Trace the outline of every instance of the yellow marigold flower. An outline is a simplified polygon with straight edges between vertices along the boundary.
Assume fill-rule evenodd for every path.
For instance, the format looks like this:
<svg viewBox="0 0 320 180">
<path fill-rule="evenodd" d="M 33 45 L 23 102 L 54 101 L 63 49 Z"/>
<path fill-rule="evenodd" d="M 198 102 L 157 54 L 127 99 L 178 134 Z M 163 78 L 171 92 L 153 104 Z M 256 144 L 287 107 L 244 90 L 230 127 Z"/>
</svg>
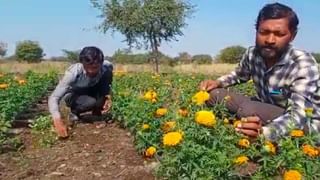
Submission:
<svg viewBox="0 0 320 180">
<path fill-rule="evenodd" d="M 251 79 L 247 82 L 249 83 L 253 83 L 253 80 Z"/>
<path fill-rule="evenodd" d="M 241 165 L 247 163 L 249 159 L 247 156 L 241 155 L 243 156 L 240 156 L 235 159 L 234 158 L 234 163 L 238 165 Z"/>
<path fill-rule="evenodd" d="M 178 111 L 178 113 L 180 116 L 187 117 L 188 115 L 188 110 L 185 108 L 180 108 Z"/>
<path fill-rule="evenodd" d="M 213 112 L 209 111 L 201 110 L 203 111 L 198 111 L 195 116 L 195 121 L 200 124 L 203 125 L 207 126 L 208 127 L 213 127 L 216 123 L 215 114 L 214 116 Z"/>
<path fill-rule="evenodd" d="M 23 85 L 27 82 L 25 80 L 21 79 L 22 80 L 18 80 L 18 83 L 21 85 Z"/>
<path fill-rule="evenodd" d="M 155 115 L 157 116 L 155 117 L 160 117 L 164 116 L 167 112 L 168 110 L 165 108 L 161 108 L 157 109 Z"/>
<path fill-rule="evenodd" d="M 163 144 L 166 146 L 175 146 L 181 142 L 182 138 L 182 133 L 180 132 L 170 132 L 166 134 L 165 134 L 163 138 Z"/>
<path fill-rule="evenodd" d="M 142 127 L 143 130 L 146 130 L 150 128 L 151 127 L 147 124 L 143 124 Z"/>
<path fill-rule="evenodd" d="M 8 84 L 0 84 L 0 89 L 4 89 L 8 88 Z"/>
<path fill-rule="evenodd" d="M 241 123 L 241 120 L 238 120 L 234 121 L 233 125 L 235 129 L 238 125 L 242 124 Z"/>
<path fill-rule="evenodd" d="M 165 122 L 162 126 L 161 129 L 166 133 L 170 131 L 176 126 L 176 122 L 174 121 L 167 121 L 169 122 Z"/>
<path fill-rule="evenodd" d="M 150 90 L 146 92 L 143 97 L 144 99 L 152 102 L 156 100 L 157 96 L 157 93 L 155 92 L 156 91 Z"/>
<path fill-rule="evenodd" d="M 156 148 L 152 146 L 148 148 L 145 152 L 145 156 L 148 157 L 153 157 L 156 152 Z"/>
<path fill-rule="evenodd" d="M 223 122 L 225 123 L 223 124 L 229 124 L 229 119 L 228 118 L 224 118 Z"/>
<path fill-rule="evenodd" d="M 266 141 L 263 147 L 264 148 L 266 152 L 273 154 L 275 154 L 276 153 L 276 149 L 273 143 L 269 141 Z"/>
<path fill-rule="evenodd" d="M 304 132 L 301 130 L 293 130 L 290 132 L 290 136 L 293 137 L 303 137 L 304 136 Z"/>
<path fill-rule="evenodd" d="M 229 101 L 231 98 L 232 97 L 228 95 L 224 97 L 224 99 L 225 101 Z"/>
<path fill-rule="evenodd" d="M 313 115 L 313 108 L 305 108 L 306 117 L 312 117 Z"/>
<path fill-rule="evenodd" d="M 302 178 L 302 176 L 299 171 L 295 170 L 288 170 L 290 171 L 286 171 L 284 174 L 283 179 L 286 180 L 301 180 Z"/>
<path fill-rule="evenodd" d="M 304 144 L 306 145 L 303 145 L 302 149 L 303 153 L 309 156 L 310 157 L 317 157 L 319 154 L 319 150 L 315 148 L 310 145 Z"/>
<path fill-rule="evenodd" d="M 238 143 L 239 146 L 244 148 L 248 148 L 250 145 L 250 143 L 248 139 L 240 139 Z"/>
<path fill-rule="evenodd" d="M 192 102 L 196 103 L 197 105 L 201 105 L 205 103 L 205 101 L 209 100 L 210 96 L 210 94 L 208 92 L 204 91 L 200 91 L 196 93 L 192 98 Z"/>
</svg>

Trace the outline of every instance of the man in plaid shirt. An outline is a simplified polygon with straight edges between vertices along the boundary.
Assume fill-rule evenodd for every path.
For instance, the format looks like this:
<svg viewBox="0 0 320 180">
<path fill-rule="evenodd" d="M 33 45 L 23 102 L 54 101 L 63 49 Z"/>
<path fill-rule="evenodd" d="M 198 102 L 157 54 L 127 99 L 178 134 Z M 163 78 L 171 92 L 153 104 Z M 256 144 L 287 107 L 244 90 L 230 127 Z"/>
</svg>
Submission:
<svg viewBox="0 0 320 180">
<path fill-rule="evenodd" d="M 296 49 L 290 45 L 297 33 L 297 28 L 299 21 L 297 16 L 293 10 L 289 7 L 279 3 L 268 4 L 259 12 L 256 25 L 256 46 L 248 48 L 237 68 L 229 74 L 221 77 L 216 80 L 206 80 L 200 83 L 200 89 L 210 92 L 210 99 L 207 103 L 211 105 L 225 100 L 228 109 L 239 117 L 245 119 L 235 130 L 249 136 L 255 137 L 262 133 L 268 139 L 275 140 L 284 135 L 286 135 L 293 129 L 304 129 L 316 133 L 320 133 L 320 89 L 319 70 L 318 65 L 310 53 Z M 252 78 L 258 97 L 252 98 L 231 92 L 222 88 L 249 81 Z"/>
</svg>

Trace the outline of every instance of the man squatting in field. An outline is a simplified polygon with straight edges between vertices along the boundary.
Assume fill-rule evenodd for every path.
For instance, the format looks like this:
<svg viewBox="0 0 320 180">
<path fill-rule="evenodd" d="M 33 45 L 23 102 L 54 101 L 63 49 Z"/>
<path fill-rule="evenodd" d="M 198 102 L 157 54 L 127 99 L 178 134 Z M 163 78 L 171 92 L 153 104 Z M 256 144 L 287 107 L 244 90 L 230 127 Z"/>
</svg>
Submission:
<svg viewBox="0 0 320 180">
<path fill-rule="evenodd" d="M 207 102 L 208 105 L 212 105 L 218 102 L 226 101 L 226 105 L 230 112 L 236 113 L 239 118 L 245 119 L 240 125 L 236 127 L 236 131 L 252 137 L 257 137 L 261 132 L 268 140 L 276 140 L 281 137 L 289 134 L 290 128 L 306 130 L 319 134 L 320 130 L 320 85 L 318 65 L 310 53 L 296 49 L 290 45 L 297 33 L 297 28 L 299 21 L 295 12 L 288 6 L 278 3 L 266 4 L 260 11 L 256 23 L 256 45 L 248 48 L 238 66 L 234 71 L 215 80 L 205 80 L 200 83 L 199 88 L 210 92 L 210 98 Z M 257 96 L 252 98 L 235 93 L 223 88 L 248 81 L 252 79 L 256 90 Z M 311 125 L 307 126 L 307 118 L 311 116 Z M 305 110 L 313 110 L 312 115 L 308 115 Z"/>
<path fill-rule="evenodd" d="M 59 104 L 62 98 L 66 103 L 66 104 L 71 110 L 69 117 L 69 121 L 78 121 L 81 113 L 91 111 L 93 115 L 101 115 L 101 114 L 109 111 L 111 107 L 111 98 L 110 94 L 113 74 L 112 73 L 113 68 L 112 64 L 104 59 L 104 56 L 102 51 L 96 47 L 84 47 L 79 55 L 79 59 L 80 63 L 72 64 L 66 71 L 64 75 L 51 95 L 48 102 L 49 110 L 53 118 L 53 125 L 59 137 L 67 137 L 68 135 L 66 126 L 63 121 L 59 108 Z"/>
</svg>

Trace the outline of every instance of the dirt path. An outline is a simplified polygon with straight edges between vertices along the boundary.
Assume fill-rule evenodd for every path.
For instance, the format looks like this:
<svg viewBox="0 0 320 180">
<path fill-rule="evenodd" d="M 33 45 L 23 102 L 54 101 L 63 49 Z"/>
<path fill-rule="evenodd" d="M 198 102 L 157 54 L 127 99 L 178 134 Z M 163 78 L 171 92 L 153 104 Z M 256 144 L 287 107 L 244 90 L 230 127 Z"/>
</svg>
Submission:
<svg viewBox="0 0 320 180">
<path fill-rule="evenodd" d="M 24 137 L 24 142 L 30 143 L 22 153 L 7 153 L 0 155 L 0 179 L 28 179 L 32 180 L 37 179 L 74 179 L 78 180 L 105 179 L 146 179 L 144 180 L 155 179 L 151 172 L 150 162 L 147 163 L 135 150 L 133 144 L 133 139 L 129 133 L 119 127 L 117 123 L 108 124 L 100 122 L 89 124 L 77 124 L 70 138 L 59 142 L 51 148 L 39 149 L 31 147 L 30 135 L 29 130 L 22 133 Z"/>
</svg>

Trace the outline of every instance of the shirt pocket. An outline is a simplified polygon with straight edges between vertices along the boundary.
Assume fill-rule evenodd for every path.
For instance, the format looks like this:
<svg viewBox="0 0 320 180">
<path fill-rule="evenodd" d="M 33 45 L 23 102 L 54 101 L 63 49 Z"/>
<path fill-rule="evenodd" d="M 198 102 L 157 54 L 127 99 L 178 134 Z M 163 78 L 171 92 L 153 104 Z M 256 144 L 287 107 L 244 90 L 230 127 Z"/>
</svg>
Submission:
<svg viewBox="0 0 320 180">
<path fill-rule="evenodd" d="M 269 94 L 275 105 L 277 105 L 284 108 L 287 106 L 288 102 L 288 97 L 289 99 L 288 92 L 285 88 L 281 88 L 279 89 L 274 89 L 270 91 L 269 90 Z"/>
</svg>

